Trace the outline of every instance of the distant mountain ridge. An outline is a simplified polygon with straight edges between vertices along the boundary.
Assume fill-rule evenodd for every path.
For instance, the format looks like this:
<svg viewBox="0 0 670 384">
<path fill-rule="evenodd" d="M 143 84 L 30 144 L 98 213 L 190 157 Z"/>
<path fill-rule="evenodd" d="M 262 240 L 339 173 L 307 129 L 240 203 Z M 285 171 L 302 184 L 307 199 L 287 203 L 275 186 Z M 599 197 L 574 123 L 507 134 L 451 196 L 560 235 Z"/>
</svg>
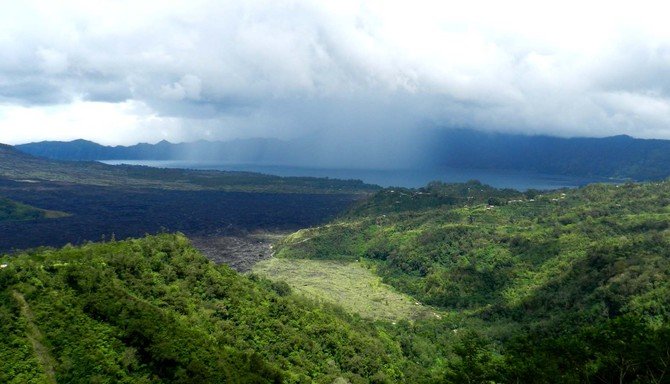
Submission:
<svg viewBox="0 0 670 384">
<path fill-rule="evenodd" d="M 290 193 L 318 194 L 323 193 L 348 194 L 369 193 L 382 187 L 364 183 L 360 180 L 347 180 L 312 177 L 285 177 L 249 172 L 159 168 L 135 165 L 109 165 L 93 161 L 68 161 L 51 159 L 30 155 L 8 145 L 0 144 L 0 183 L 36 183 L 51 182 L 81 185 L 146 189 L 150 188 L 188 191 L 201 190 L 237 192 Z"/>
<path fill-rule="evenodd" d="M 528 171 L 547 174 L 578 176 L 624 178 L 639 180 L 661 179 L 670 176 L 670 140 L 639 139 L 624 135 L 601 138 L 566 138 L 483 132 L 463 129 L 451 130 L 441 130 L 435 129 L 427 132 L 414 142 L 401 149 L 396 148 L 378 152 L 384 153 L 388 161 L 366 153 L 337 153 L 347 145 L 332 146 L 312 138 L 289 141 L 274 139 L 240 139 L 226 142 L 216 141 L 201 141 L 175 144 L 164 141 L 154 144 L 143 143 L 130 146 L 105 146 L 85 140 L 66 142 L 49 141 L 17 145 L 17 149 L 32 155 L 62 160 L 191 160 L 220 162 L 318 167 L 348 167 L 354 162 L 372 168 L 385 161 L 391 167 L 416 168 L 450 168 Z"/>
<path fill-rule="evenodd" d="M 186 143 L 171 143 L 165 140 L 159 142 L 155 144 L 141 143 L 130 146 L 106 146 L 87 140 L 80 139 L 68 142 L 56 141 L 46 141 L 17 145 L 16 148 L 31 155 L 60 160 L 92 161 L 97 160 L 182 160 L 196 157 L 205 160 L 220 160 L 241 158 L 250 161 L 262 161 L 264 156 L 270 152 L 270 147 L 281 147 L 285 142 L 274 139 L 249 139 L 224 142 L 199 141 Z"/>
<path fill-rule="evenodd" d="M 546 136 L 530 136 L 480 132 L 469 130 L 455 130 L 447 134 L 437 133 L 431 138 L 428 152 L 432 153 L 434 165 L 461 168 L 488 169 L 504 169 L 530 171 L 548 174 L 621 178 L 629 178 L 637 180 L 661 179 L 670 176 L 670 140 L 648 139 L 639 139 L 624 135 L 600 138 L 562 138 Z"/>
</svg>

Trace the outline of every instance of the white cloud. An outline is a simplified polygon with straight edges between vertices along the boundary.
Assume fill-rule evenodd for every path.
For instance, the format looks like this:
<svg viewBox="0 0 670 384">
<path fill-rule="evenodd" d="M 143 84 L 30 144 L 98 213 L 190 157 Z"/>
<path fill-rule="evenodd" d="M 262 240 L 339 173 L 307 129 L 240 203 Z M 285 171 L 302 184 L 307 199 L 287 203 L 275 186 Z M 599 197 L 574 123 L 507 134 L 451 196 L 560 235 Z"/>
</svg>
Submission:
<svg viewBox="0 0 670 384">
<path fill-rule="evenodd" d="M 60 105 L 41 107 L 32 107 L 9 105 L 0 105 L 0 142 L 25 142 L 42 140 L 46 138 L 58 137 L 65 140 L 72 140 L 84 137 L 106 144 L 121 143 L 129 144 L 128 138 L 142 137 L 146 140 L 153 140 L 157 137 L 171 137 L 181 128 L 177 119 L 163 118 L 155 115 L 141 103 L 132 101 L 119 103 L 108 103 L 76 100 L 66 105 Z"/>
<path fill-rule="evenodd" d="M 62 73 L 66 71 L 68 67 L 68 59 L 66 54 L 50 49 L 41 48 L 37 50 L 37 55 L 41 61 L 40 64 L 41 69 L 47 74 L 57 74 Z"/>
<path fill-rule="evenodd" d="M 0 141 L 16 143 L 28 140 L 87 138 L 109 143 L 247 136 L 291 137 L 317 131 L 331 136 L 399 130 L 420 132 L 422 126 L 454 126 L 518 132 L 601 136 L 625 133 L 637 136 L 670 138 L 670 30 L 665 19 L 669 9 L 663 2 L 569 1 L 551 4 L 533 1 L 353 1 L 322 2 L 303 0 L 255 1 L 125 1 L 0 2 L 0 104 Z"/>
<path fill-rule="evenodd" d="M 170 85 L 165 85 L 161 87 L 161 96 L 166 99 L 177 101 L 187 99 L 196 100 L 200 99 L 200 95 L 202 88 L 202 82 L 199 77 L 192 75 L 184 75 L 181 80 Z"/>
</svg>

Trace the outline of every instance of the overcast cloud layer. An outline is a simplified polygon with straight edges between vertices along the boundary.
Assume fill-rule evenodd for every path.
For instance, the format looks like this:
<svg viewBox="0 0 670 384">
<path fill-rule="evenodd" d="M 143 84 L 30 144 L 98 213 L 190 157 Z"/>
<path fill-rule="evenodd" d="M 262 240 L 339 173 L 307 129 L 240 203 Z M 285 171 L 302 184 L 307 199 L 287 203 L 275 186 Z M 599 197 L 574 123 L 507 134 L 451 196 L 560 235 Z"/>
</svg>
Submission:
<svg viewBox="0 0 670 384">
<path fill-rule="evenodd" d="M 316 134 L 326 138 L 395 136 L 402 137 L 437 127 L 470 127 L 486 130 L 567 136 L 606 136 L 625 133 L 637 137 L 670 139 L 670 31 L 664 2 L 629 2 L 625 7 L 614 2 L 552 2 L 551 7 L 536 1 L 393 2 L 389 1 L 136 1 L 0 1 L 0 142 L 15 143 L 52 139 L 84 138 L 108 144 L 246 137 L 291 138 Z"/>
</svg>

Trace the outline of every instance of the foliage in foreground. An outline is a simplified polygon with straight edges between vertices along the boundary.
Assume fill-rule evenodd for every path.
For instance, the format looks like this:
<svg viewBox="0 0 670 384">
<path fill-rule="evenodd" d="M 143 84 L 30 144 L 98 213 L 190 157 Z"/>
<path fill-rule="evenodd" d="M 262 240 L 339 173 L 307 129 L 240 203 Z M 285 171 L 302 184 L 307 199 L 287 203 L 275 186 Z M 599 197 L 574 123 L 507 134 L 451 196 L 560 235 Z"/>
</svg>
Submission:
<svg viewBox="0 0 670 384">
<path fill-rule="evenodd" d="M 402 356 L 399 346 L 370 323 L 348 315 L 335 307 L 311 302 L 291 294 L 284 285 L 240 275 L 225 266 L 215 266 L 191 247 L 183 235 L 160 235 L 143 239 L 66 247 L 60 250 L 44 249 L 1 259 L 9 266 L 0 270 L 0 383 L 80 382 L 84 383 L 217 382 L 306 382 L 331 383 L 338 379 L 354 383 L 407 381 L 404 369 L 413 364 Z"/>
<path fill-rule="evenodd" d="M 420 190 L 383 190 L 340 220 L 325 226 L 301 231 L 285 239 L 278 247 L 279 257 L 349 260 L 362 259 L 375 263 L 385 282 L 425 303 L 462 316 L 459 328 L 449 329 L 446 321 L 417 322 L 410 329 L 395 329 L 407 355 L 424 356 L 424 365 L 444 367 L 445 379 L 451 382 L 670 382 L 670 181 L 643 184 L 599 185 L 551 193 L 499 191 L 474 182 L 466 184 L 432 184 Z M 444 338 L 447 332 L 459 333 L 455 340 Z"/>
<path fill-rule="evenodd" d="M 214 266 L 193 249 L 182 235 L 163 235 L 137 240 L 33 251 L 0 259 L 8 267 L 0 269 L 0 382 L 260 382 L 327 383 L 406 382 L 489 383 L 494 382 L 555 383 L 666 383 L 670 381 L 670 182 L 594 186 L 550 193 L 499 191 L 474 183 L 455 185 L 433 184 L 421 190 L 384 190 L 335 223 L 295 233 L 277 246 L 279 257 L 356 260 L 373 265 L 385 282 L 427 304 L 441 308 L 443 316 L 394 323 L 372 322 L 345 313 L 339 307 L 313 302 L 292 293 L 288 284 L 239 275 L 225 266 Z"/>
</svg>

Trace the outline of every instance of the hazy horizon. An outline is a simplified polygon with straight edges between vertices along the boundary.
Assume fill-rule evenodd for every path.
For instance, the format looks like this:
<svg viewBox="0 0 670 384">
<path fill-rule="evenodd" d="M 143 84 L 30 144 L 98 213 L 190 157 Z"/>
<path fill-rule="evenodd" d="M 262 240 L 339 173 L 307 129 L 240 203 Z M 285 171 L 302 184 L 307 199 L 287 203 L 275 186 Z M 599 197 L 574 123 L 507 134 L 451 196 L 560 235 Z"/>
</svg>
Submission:
<svg viewBox="0 0 670 384">
<path fill-rule="evenodd" d="M 0 142 L 14 144 L 48 140 L 84 139 L 107 145 L 127 145 L 141 142 L 215 140 L 260 137 L 286 140 L 317 136 L 325 144 L 344 149 L 352 145 L 382 154 L 389 148 L 411 145 L 432 130 L 459 128 L 496 132 L 565 137 L 604 137 L 624 134 L 641 138 L 670 138 L 670 29 L 665 27 L 666 4 L 654 1 L 632 4 L 566 2 L 554 5 L 523 1 L 499 2 L 448 2 L 420 1 L 409 4 L 368 1 L 317 2 L 305 1 L 263 1 L 241 2 L 204 0 L 193 2 L 159 2 L 105 1 L 92 3 L 27 1 L 3 4 L 0 16 L 0 45 L 4 58 L 0 66 Z"/>
<path fill-rule="evenodd" d="M 13 143 L 15 144 L 1 143 L 16 146 L 45 142 L 63 142 L 65 143 L 79 141 L 85 141 L 108 147 L 126 147 L 144 144 L 155 145 L 164 142 L 171 144 L 191 144 L 201 142 L 218 143 L 216 142 L 226 143 L 240 141 L 269 140 L 275 140 L 281 142 L 288 142 L 305 138 L 301 137 L 289 139 L 282 138 L 257 136 L 255 137 L 239 137 L 228 139 L 211 139 L 203 138 L 181 141 L 172 141 L 165 138 L 157 139 L 153 141 L 143 141 L 133 142 L 126 144 L 105 144 L 88 139 L 81 138 L 62 140 L 49 140 L 51 139 Z M 563 139 L 606 138 L 621 136 L 629 137 L 634 139 L 643 140 L 670 140 L 670 139 L 661 139 L 640 137 L 630 134 L 624 133 L 605 136 L 596 136 L 578 135 L 565 137 L 542 133 L 522 133 L 508 133 L 515 136 L 538 137 L 550 137 Z M 487 131 L 475 129 L 465 129 L 453 128 L 451 129 L 443 129 L 443 131 L 471 131 L 494 135 L 499 134 L 508 134 L 503 132 Z"/>
</svg>

